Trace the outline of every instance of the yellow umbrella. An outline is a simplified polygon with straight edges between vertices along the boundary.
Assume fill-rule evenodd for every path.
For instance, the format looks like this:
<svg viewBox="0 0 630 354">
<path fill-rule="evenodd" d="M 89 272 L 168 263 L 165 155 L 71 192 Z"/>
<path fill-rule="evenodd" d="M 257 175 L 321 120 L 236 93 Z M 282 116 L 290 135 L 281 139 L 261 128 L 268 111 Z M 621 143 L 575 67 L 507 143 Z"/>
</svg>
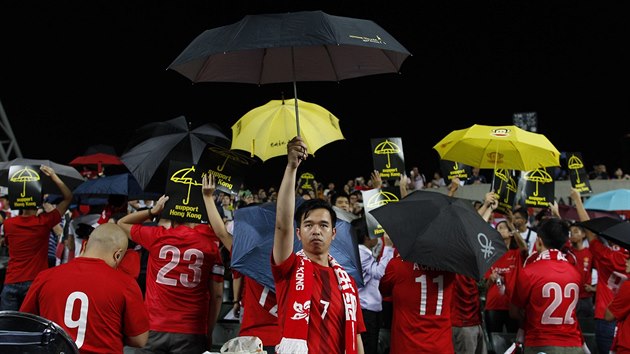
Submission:
<svg viewBox="0 0 630 354">
<path fill-rule="evenodd" d="M 278 156 L 286 155 L 286 145 L 297 133 L 295 99 L 287 100 L 272 100 L 266 104 L 253 109 L 240 118 L 232 127 L 232 150 L 236 149 L 250 152 L 251 156 L 257 156 L 263 161 Z M 345 139 L 340 129 L 338 118 L 321 106 L 298 99 L 299 104 L 300 130 L 299 134 L 305 142 L 311 155 L 323 146 L 334 141 Z"/>
<path fill-rule="evenodd" d="M 456 130 L 451 132 L 433 147 L 439 154 L 441 159 L 459 162 L 483 169 L 511 169 L 525 171 L 530 171 L 542 167 L 560 166 L 560 153 L 555 147 L 544 135 L 524 130 L 515 125 L 501 126 L 475 125 L 466 129 Z"/>
</svg>

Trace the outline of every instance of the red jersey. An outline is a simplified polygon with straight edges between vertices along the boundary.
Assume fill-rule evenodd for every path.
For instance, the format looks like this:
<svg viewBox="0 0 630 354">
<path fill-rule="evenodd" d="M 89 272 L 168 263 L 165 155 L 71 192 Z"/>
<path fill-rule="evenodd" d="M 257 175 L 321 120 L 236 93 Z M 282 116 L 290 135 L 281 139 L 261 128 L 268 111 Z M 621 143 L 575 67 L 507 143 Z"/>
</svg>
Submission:
<svg viewBox="0 0 630 354">
<path fill-rule="evenodd" d="M 610 303 L 622 284 L 627 278 L 625 271 L 625 261 L 628 256 L 625 250 L 617 246 L 613 248 L 607 247 L 600 240 L 596 239 L 589 243 L 589 247 L 593 256 L 594 261 L 594 265 L 598 272 L 598 282 L 596 287 L 595 306 L 594 318 L 599 319 L 604 319 L 605 312 L 608 305 Z"/>
<path fill-rule="evenodd" d="M 242 296 L 243 316 L 240 328 L 239 336 L 256 336 L 260 338 L 264 346 L 274 346 L 279 344 L 282 335 L 281 330 L 278 324 L 278 307 L 275 293 L 271 289 L 260 284 L 253 279 L 247 276 L 241 275 L 243 278 L 243 292 Z"/>
<path fill-rule="evenodd" d="M 609 304 L 608 308 L 617 320 L 617 328 L 612 348 L 617 354 L 626 353 L 630 353 L 630 318 L 628 317 L 630 313 L 630 288 L 630 282 L 624 282 L 621 286 L 618 293 L 614 297 L 613 301 Z"/>
<path fill-rule="evenodd" d="M 538 254 L 538 258 L 520 270 L 518 276 L 512 296 L 512 302 L 516 307 L 524 309 L 526 314 L 524 330 L 526 347 L 535 346 L 582 347 L 583 338 L 576 317 L 575 309 L 579 295 L 582 276 L 572 264 L 568 262 L 563 254 L 557 250 L 548 250 Z"/>
<path fill-rule="evenodd" d="M 391 353 L 453 353 L 451 318 L 450 312 L 455 274 L 405 261 L 399 257 L 395 257 L 388 264 L 383 277 L 380 281 L 379 288 L 383 296 L 392 296 L 393 310 L 393 315 L 391 331 Z"/>
<path fill-rule="evenodd" d="M 133 225 L 131 229 L 132 240 L 148 250 L 149 254 L 147 269 L 145 301 L 149 316 L 151 330 L 162 332 L 196 334 L 207 334 L 208 318 L 201 314 L 207 314 L 209 307 L 212 270 L 220 256 L 219 251 L 212 237 L 213 232 L 208 225 L 202 225 L 193 229 L 185 225 L 169 228 L 157 226 Z"/>
<path fill-rule="evenodd" d="M 592 292 L 585 291 L 585 285 L 590 285 L 592 281 L 593 257 L 590 249 L 586 247 L 580 250 L 572 248 L 571 251 L 576 257 L 576 262 L 575 266 L 578 271 L 582 276 L 582 281 L 580 285 L 580 298 L 589 298 L 593 297 L 594 293 Z"/>
<path fill-rule="evenodd" d="M 19 311 L 35 314 L 51 320 L 61 326 L 74 340 L 82 354 L 89 353 L 122 353 L 125 336 L 137 336 L 149 330 L 148 315 L 144 305 L 141 291 L 136 281 L 126 274 L 107 265 L 103 260 L 95 258 L 79 257 L 68 263 L 57 266 L 41 272 L 33 282 Z"/>
<path fill-rule="evenodd" d="M 485 309 L 488 310 L 509 310 L 510 294 L 512 293 L 515 282 L 515 277 L 517 277 L 517 269 L 523 264 L 522 253 L 520 249 L 509 249 L 489 268 L 485 275 L 487 280 L 495 269 L 502 278 L 501 283 L 491 282 L 487 290 Z"/>
<path fill-rule="evenodd" d="M 61 222 L 61 216 L 55 208 L 53 211 L 37 215 L 12 217 L 4 221 L 3 225 L 5 236 L 5 243 L 7 244 L 9 252 L 9 259 L 4 283 L 9 284 L 34 280 L 38 273 L 44 270 L 48 269 L 48 243 L 50 232 L 53 227 Z"/>
<path fill-rule="evenodd" d="M 342 295 L 337 278 L 332 267 L 325 267 L 312 262 L 314 275 L 314 279 L 309 318 L 307 343 L 310 353 L 320 353 L 341 354 L 345 353 L 345 313 Z M 293 275 L 300 263 L 298 257 L 293 253 L 282 264 L 276 265 L 272 262 L 272 271 L 276 287 L 278 304 L 278 320 L 281 336 L 285 318 L 284 307 L 293 305 L 287 303 L 289 286 Z M 361 311 L 357 310 L 356 315 L 357 334 L 366 331 Z M 350 277 L 355 292 L 358 297 L 358 290 L 354 278 Z M 357 300 L 357 309 L 361 308 Z"/>
<path fill-rule="evenodd" d="M 140 265 L 141 257 L 139 252 L 133 249 L 127 249 L 125 254 L 117 268 L 119 270 L 123 271 L 137 280 L 139 276 L 141 266 Z"/>
<path fill-rule="evenodd" d="M 466 327 L 478 325 L 482 324 L 480 293 L 479 288 L 476 280 L 467 276 L 456 274 L 453 289 L 453 298 L 451 304 L 451 320 L 452 326 L 459 327 Z"/>
</svg>

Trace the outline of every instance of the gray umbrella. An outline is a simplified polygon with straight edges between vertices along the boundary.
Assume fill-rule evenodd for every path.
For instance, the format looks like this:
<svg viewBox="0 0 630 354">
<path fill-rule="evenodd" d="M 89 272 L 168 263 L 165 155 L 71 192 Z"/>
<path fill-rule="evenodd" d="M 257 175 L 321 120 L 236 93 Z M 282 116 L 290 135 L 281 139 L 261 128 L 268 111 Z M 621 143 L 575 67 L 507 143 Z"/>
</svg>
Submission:
<svg viewBox="0 0 630 354">
<path fill-rule="evenodd" d="M 298 136 L 300 131 L 296 81 L 336 81 L 370 75 L 398 72 L 404 60 L 412 54 L 374 21 L 329 15 L 321 11 L 304 11 L 290 13 L 250 15 L 233 24 L 204 31 L 190 43 L 168 68 L 177 71 L 194 82 L 233 82 L 259 84 L 293 82 Z"/>
</svg>

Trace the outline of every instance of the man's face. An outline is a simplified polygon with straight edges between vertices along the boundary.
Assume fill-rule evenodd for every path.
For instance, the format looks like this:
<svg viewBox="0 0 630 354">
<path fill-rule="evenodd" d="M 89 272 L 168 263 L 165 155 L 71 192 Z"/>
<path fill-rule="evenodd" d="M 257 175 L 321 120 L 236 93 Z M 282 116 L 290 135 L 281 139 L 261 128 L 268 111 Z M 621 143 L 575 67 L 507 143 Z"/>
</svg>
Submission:
<svg viewBox="0 0 630 354">
<path fill-rule="evenodd" d="M 348 198 L 344 196 L 341 196 L 337 198 L 334 205 L 346 211 L 351 212 L 351 210 L 350 203 Z"/>
<path fill-rule="evenodd" d="M 312 210 L 303 218 L 300 226 L 297 231 L 298 237 L 302 243 L 304 250 L 309 253 L 316 254 L 327 254 L 329 251 L 330 245 L 336 234 L 336 230 L 331 220 L 331 215 L 327 209 L 321 208 Z"/>
<path fill-rule="evenodd" d="M 526 225 L 527 220 L 519 213 L 515 213 L 513 217 L 513 220 L 514 226 L 520 229 L 524 225 Z"/>
</svg>

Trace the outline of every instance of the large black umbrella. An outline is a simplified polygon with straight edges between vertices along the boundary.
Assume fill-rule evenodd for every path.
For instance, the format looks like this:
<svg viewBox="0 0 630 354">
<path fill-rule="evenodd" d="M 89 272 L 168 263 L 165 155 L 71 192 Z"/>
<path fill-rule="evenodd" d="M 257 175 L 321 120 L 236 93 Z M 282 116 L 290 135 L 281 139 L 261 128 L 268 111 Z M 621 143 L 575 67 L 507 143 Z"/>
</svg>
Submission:
<svg viewBox="0 0 630 354">
<path fill-rule="evenodd" d="M 50 160 L 46 160 L 22 158 L 16 158 L 12 160 L 4 162 L 0 162 L 0 185 L 4 186 L 8 186 L 9 171 L 12 166 L 36 166 L 39 170 L 39 166 L 44 165 L 51 167 L 64 183 L 72 190 L 73 190 L 86 180 L 74 167 L 54 162 Z M 55 183 L 48 177 L 42 177 L 42 193 L 49 193 L 54 194 L 60 192 Z"/>
<path fill-rule="evenodd" d="M 233 82 L 259 84 L 293 82 L 298 136 L 300 131 L 296 81 L 336 81 L 370 75 L 399 72 L 403 62 L 411 53 L 375 22 L 369 20 L 335 16 L 319 11 L 303 11 L 288 13 L 249 15 L 233 24 L 207 30 L 194 39 L 168 67 L 182 74 L 194 82 Z"/>
<path fill-rule="evenodd" d="M 490 266 L 508 250 L 500 235 L 492 226 L 483 219 L 468 201 L 431 191 L 415 191 L 399 201 L 388 203 L 369 212 L 374 216 L 388 234 L 403 259 L 425 265 L 469 276 L 478 280 L 482 278 Z"/>
<path fill-rule="evenodd" d="M 166 186 L 168 168 L 170 161 L 178 161 L 186 163 L 197 164 L 208 146 L 229 146 L 230 142 L 228 137 L 217 128 L 209 123 L 204 124 L 194 129 L 190 129 L 190 125 L 185 117 L 181 116 L 164 122 L 151 123 L 138 129 L 132 139 L 135 146 L 128 149 L 120 158 L 144 191 L 149 192 L 163 193 Z"/>
<path fill-rule="evenodd" d="M 126 196 L 129 200 L 142 199 L 158 199 L 159 195 L 156 193 L 148 193 L 144 191 L 134 177 L 129 173 L 125 173 L 121 174 L 111 175 L 85 181 L 72 192 L 77 197 L 89 199 L 90 198 L 107 197 L 113 195 L 119 195 Z"/>
<path fill-rule="evenodd" d="M 616 218 L 604 216 L 603 217 L 593 218 L 583 222 L 577 223 L 580 225 L 606 239 L 613 242 L 618 245 L 627 249 L 630 250 L 630 222 Z"/>
</svg>

